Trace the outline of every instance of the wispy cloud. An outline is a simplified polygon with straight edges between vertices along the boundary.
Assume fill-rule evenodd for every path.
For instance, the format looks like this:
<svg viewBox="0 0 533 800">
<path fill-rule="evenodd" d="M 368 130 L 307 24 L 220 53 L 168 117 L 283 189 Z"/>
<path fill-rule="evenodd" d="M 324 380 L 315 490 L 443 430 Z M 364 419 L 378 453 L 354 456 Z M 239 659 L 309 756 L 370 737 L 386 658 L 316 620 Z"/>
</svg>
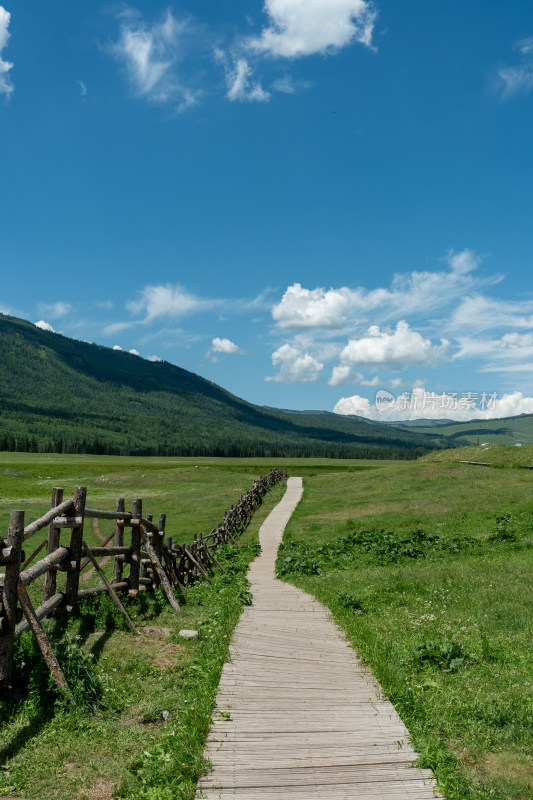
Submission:
<svg viewBox="0 0 533 800">
<path fill-rule="evenodd" d="M 82 80 L 78 80 L 77 83 L 80 91 L 80 95 L 83 97 L 87 97 L 88 93 L 88 90 L 86 85 Z"/>
<path fill-rule="evenodd" d="M 259 82 L 253 80 L 253 76 L 254 72 L 247 59 L 241 56 L 233 56 L 229 57 L 222 49 L 218 48 L 214 51 L 215 60 L 219 63 L 223 65 L 225 71 L 227 90 L 226 97 L 231 101 L 247 101 L 268 102 L 271 96 L 270 93 L 264 90 Z"/>
<path fill-rule="evenodd" d="M 0 95 L 5 95 L 8 99 L 14 90 L 9 74 L 14 65 L 0 56 Z M 7 44 L 10 37 L 9 28 L 11 18 L 11 14 L 2 6 L 0 6 L 0 55 Z"/>
<path fill-rule="evenodd" d="M 533 37 L 529 37 L 515 43 L 512 48 L 518 55 L 518 63 L 500 68 L 497 72 L 497 85 L 503 96 L 506 97 L 522 93 L 523 94 L 528 93 L 533 90 Z"/>
<path fill-rule="evenodd" d="M 141 15 L 128 7 L 120 16 L 120 31 L 118 39 L 109 46 L 108 50 L 115 60 L 121 64 L 136 94 L 158 103 L 176 102 L 176 112 L 180 113 L 197 104 L 201 92 L 184 85 L 178 74 L 177 65 L 184 55 L 186 38 L 194 33 L 195 29 L 190 16 L 179 20 L 168 9 L 162 20 L 150 23 L 143 19 Z"/>
<path fill-rule="evenodd" d="M 249 38 L 247 45 L 250 50 L 270 56 L 292 58 L 336 51 L 356 41 L 370 47 L 377 13 L 373 5 L 365 0 L 284 0 L 265 0 L 265 10 L 268 16 L 268 23 L 259 36 Z"/>
<path fill-rule="evenodd" d="M 150 322 L 160 318 L 167 317 L 178 318 L 196 312 L 210 310 L 220 306 L 223 301 L 216 299 L 200 298 L 190 293 L 178 284 L 174 285 L 168 284 L 164 285 L 150 285 L 141 290 L 139 298 L 126 304 L 128 309 L 134 313 L 145 313 L 144 322 Z"/>
<path fill-rule="evenodd" d="M 67 315 L 71 310 L 71 304 L 67 302 L 59 301 L 51 304 L 39 303 L 38 307 L 39 313 L 52 319 L 58 319 Z"/>
</svg>

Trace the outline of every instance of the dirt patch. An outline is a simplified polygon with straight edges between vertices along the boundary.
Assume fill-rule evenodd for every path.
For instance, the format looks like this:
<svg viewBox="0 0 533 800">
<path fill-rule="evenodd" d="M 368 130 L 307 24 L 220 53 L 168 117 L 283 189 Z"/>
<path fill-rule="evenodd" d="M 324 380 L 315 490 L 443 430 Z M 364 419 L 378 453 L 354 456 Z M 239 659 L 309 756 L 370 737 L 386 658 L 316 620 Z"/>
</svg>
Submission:
<svg viewBox="0 0 533 800">
<path fill-rule="evenodd" d="M 172 629 L 168 627 L 148 626 L 144 626 L 141 630 L 141 634 L 148 637 L 161 639 L 165 639 L 169 637 L 172 631 Z"/>
<path fill-rule="evenodd" d="M 77 794 L 78 800 L 113 800 L 115 786 L 113 783 L 105 781 L 98 781 L 93 786 L 88 789 L 83 789 Z"/>
<path fill-rule="evenodd" d="M 161 668 L 171 667 L 178 663 L 179 659 L 185 648 L 181 645 L 166 641 L 170 634 L 172 629 L 167 627 L 147 626 L 141 629 L 141 636 L 132 638 L 131 643 L 141 650 L 145 655 L 149 655 L 152 663 Z M 154 645 L 153 638 L 159 641 Z"/>
</svg>

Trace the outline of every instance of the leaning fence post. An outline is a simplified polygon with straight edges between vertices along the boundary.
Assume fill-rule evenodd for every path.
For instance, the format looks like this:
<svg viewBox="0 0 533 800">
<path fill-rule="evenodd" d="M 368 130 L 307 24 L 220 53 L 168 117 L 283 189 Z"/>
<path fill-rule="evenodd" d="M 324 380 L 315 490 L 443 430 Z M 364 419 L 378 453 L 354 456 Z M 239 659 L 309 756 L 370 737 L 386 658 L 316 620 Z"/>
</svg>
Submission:
<svg viewBox="0 0 533 800">
<path fill-rule="evenodd" d="M 159 561 L 162 565 L 163 561 L 163 551 L 165 534 L 166 514 L 161 513 L 159 516 L 158 525 L 158 532 L 154 542 L 154 548 Z M 156 571 L 154 571 L 153 576 L 154 586 L 160 585 L 159 577 Z"/>
<path fill-rule="evenodd" d="M 137 524 L 132 524 L 131 529 L 131 538 L 132 556 L 129 577 L 129 587 L 130 591 L 138 592 L 139 588 L 141 553 L 141 525 L 140 520 L 142 516 L 142 499 L 136 499 L 133 503 L 133 520 L 137 520 Z"/>
<path fill-rule="evenodd" d="M 117 520 L 115 532 L 115 546 L 120 547 L 124 546 L 124 519 L 120 520 Z M 122 582 L 124 559 L 115 556 L 114 561 L 114 581 L 117 583 Z M 116 504 L 116 511 L 119 513 L 125 511 L 125 503 L 124 498 L 118 498 Z"/>
<path fill-rule="evenodd" d="M 24 511 L 18 510 L 11 513 L 7 542 L 8 548 L 12 548 L 11 562 L 6 563 L 6 567 L 3 591 L 1 595 L 5 622 L 0 635 L 0 691 L 5 697 L 10 695 L 15 628 L 17 620 L 17 587 L 20 569 L 22 544 L 24 535 Z"/>
<path fill-rule="evenodd" d="M 56 594 L 57 574 L 57 569 L 55 567 L 47 571 L 45 575 L 43 597 L 44 603 Z M 60 546 L 60 528 L 55 527 L 52 521 L 49 527 L 48 533 L 47 550 L 47 556 L 55 551 Z M 63 500 L 63 488 L 57 487 L 52 489 L 51 508 L 58 506 Z"/>
<path fill-rule="evenodd" d="M 83 520 L 85 508 L 86 496 L 86 487 L 76 487 L 74 498 L 74 517 L 81 517 L 81 525 L 72 528 L 69 550 L 69 564 L 67 573 L 65 599 L 67 610 L 69 613 L 76 607 L 78 598 L 80 567 L 82 553 L 83 531 Z"/>
</svg>

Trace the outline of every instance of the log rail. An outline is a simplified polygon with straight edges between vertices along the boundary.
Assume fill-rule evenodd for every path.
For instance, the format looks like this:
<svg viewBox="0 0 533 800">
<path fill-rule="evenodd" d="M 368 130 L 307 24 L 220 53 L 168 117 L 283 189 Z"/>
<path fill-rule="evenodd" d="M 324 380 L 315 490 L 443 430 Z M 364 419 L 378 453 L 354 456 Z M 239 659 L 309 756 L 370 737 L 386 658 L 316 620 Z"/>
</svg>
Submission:
<svg viewBox="0 0 533 800">
<path fill-rule="evenodd" d="M 0 696 L 10 698 L 14 643 L 22 633 L 31 630 L 55 681 L 68 700 L 73 698 L 41 622 L 52 614 L 73 615 L 80 600 L 89 596 L 106 592 L 123 615 L 134 634 L 139 634 L 120 599 L 119 594 L 136 597 L 139 591 L 150 591 L 160 586 L 173 610 L 180 612 L 177 594 L 186 602 L 186 587 L 201 579 L 210 580 L 209 572 L 216 568 L 224 571 L 215 554 L 217 547 L 231 542 L 235 545 L 270 488 L 288 477 L 288 473 L 273 468 L 269 473 L 255 480 L 253 485 L 225 515 L 222 522 L 207 535 L 195 534 L 193 544 L 179 544 L 166 532 L 166 514 L 161 514 L 156 525 L 151 514 L 143 515 L 141 499 L 134 499 L 131 512 L 126 512 L 124 498 L 118 498 L 115 512 L 86 507 L 86 487 L 77 487 L 73 496 L 64 501 L 62 488 L 53 488 L 50 511 L 29 524 L 24 525 L 24 510 L 12 511 L 7 537 L 0 539 L 0 566 L 5 568 L 4 584 L 0 588 Z M 91 546 L 83 539 L 84 523 L 87 518 L 115 521 L 115 528 L 99 546 Z M 25 541 L 47 526 L 49 536 L 38 545 L 27 559 L 22 547 Z M 90 565 L 103 585 L 79 590 L 80 574 Z M 42 603 L 35 609 L 26 588 L 44 574 Z M 111 581 L 106 575 L 98 558 L 114 558 Z M 71 530 L 69 543 L 60 543 L 63 529 Z M 63 590 L 57 589 L 58 573 L 66 574 Z M 46 555 L 30 566 L 45 545 Z"/>
</svg>

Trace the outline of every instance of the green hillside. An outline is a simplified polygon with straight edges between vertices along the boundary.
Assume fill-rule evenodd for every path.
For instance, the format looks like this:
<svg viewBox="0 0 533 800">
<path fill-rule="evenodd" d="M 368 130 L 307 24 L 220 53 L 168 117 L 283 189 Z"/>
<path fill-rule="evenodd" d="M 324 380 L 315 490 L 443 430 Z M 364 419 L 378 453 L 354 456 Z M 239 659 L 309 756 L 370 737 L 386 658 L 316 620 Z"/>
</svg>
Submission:
<svg viewBox="0 0 533 800">
<path fill-rule="evenodd" d="M 431 434 L 447 437 L 452 445 L 476 445 L 479 439 L 480 444 L 486 443 L 490 444 L 507 445 L 520 444 L 524 445 L 533 444 L 533 415 L 521 415 L 516 417 L 488 420 L 474 420 L 469 422 L 457 423 L 450 422 L 431 426 Z M 415 433 L 423 433 L 428 431 L 427 427 L 420 425 L 408 427 L 399 423 L 397 427 Z"/>
<path fill-rule="evenodd" d="M 146 455 L 310 456 L 365 458 L 413 458 L 429 450 L 449 445 L 448 440 L 442 437 L 392 428 L 355 417 L 345 417 L 324 412 L 291 412 L 254 406 L 232 395 L 218 386 L 190 372 L 166 362 L 153 363 L 134 355 L 40 330 L 31 323 L 0 314 L 0 450 Z"/>
</svg>

